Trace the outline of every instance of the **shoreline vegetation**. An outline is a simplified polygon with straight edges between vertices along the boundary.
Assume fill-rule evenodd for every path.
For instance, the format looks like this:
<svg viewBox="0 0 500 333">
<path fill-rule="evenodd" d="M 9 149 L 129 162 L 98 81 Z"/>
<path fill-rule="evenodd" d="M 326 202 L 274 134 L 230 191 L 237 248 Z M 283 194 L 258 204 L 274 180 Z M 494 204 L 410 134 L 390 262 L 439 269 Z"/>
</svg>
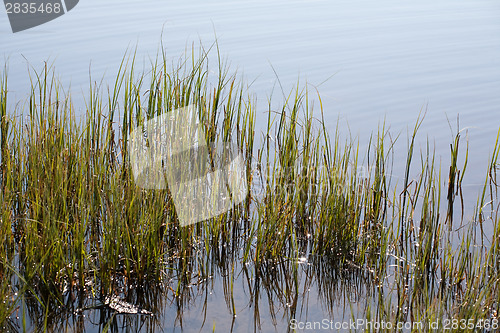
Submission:
<svg viewBox="0 0 500 333">
<path fill-rule="evenodd" d="M 118 327 L 127 326 L 131 330 L 159 331 L 163 311 L 173 307 L 178 314 L 175 325 L 183 327 L 182 311 L 195 301 L 200 302 L 217 279 L 222 280 L 229 321 L 237 321 L 234 295 L 244 284 L 256 331 L 260 330 L 259 304 L 267 300 L 276 331 L 294 330 L 287 325 L 292 320 L 303 320 L 303 296 L 313 283 L 326 315 L 333 319 L 339 307 L 353 311 L 344 320 L 362 319 L 388 323 L 429 323 L 446 319 L 458 321 L 449 331 L 488 331 L 497 320 L 500 301 L 500 231 L 497 194 L 500 141 L 492 143 L 493 152 L 472 220 L 463 220 L 462 183 L 467 163 L 467 150 L 460 141 L 460 131 L 450 146 L 451 162 L 444 175 L 429 143 L 419 154 L 415 142 L 422 119 L 418 120 L 408 140 L 403 184 L 393 185 L 389 176 L 392 163 L 393 144 L 382 127 L 373 135 L 367 152 L 360 152 L 356 141 L 343 139 L 338 131 L 327 133 L 321 102 L 313 113 L 310 92 L 299 86 L 287 96 L 280 109 L 269 106 L 264 134 L 255 131 L 255 98 L 248 94 L 244 84 L 219 61 L 217 74 L 210 75 L 206 52 L 172 66 L 162 53 L 147 72 L 136 73 L 133 57 L 124 60 L 114 82 L 106 89 L 92 82 L 86 99 L 85 114 L 78 119 L 70 95 L 59 84 L 52 69 L 46 66 L 40 73 L 32 73 L 31 91 L 26 102 L 9 101 L 7 69 L 2 70 L 0 85 L 0 202 L 1 206 L 0 253 L 0 319 L 2 331 L 84 331 L 91 313 L 98 313 L 99 330 L 119 331 Z M 189 226 L 180 228 L 168 190 L 144 190 L 136 185 L 131 174 L 126 143 L 131 131 L 156 115 L 195 103 L 209 144 L 234 142 L 244 155 L 249 196 L 226 214 Z M 218 331 L 208 320 L 201 329 Z M 353 308 L 349 303 L 357 298 L 367 299 Z M 424 331 L 439 332 L 430 327 L 424 324 Z"/>
</svg>

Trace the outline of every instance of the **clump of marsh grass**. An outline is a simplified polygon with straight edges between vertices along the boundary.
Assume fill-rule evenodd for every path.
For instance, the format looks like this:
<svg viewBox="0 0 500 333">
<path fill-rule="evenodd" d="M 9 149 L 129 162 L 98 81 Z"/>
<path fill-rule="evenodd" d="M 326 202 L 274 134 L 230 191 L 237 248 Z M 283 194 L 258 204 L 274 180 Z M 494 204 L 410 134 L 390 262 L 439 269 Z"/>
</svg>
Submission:
<svg viewBox="0 0 500 333">
<path fill-rule="evenodd" d="M 10 158 L 7 146 L 7 140 L 10 124 L 7 111 L 7 78 L 5 74 L 0 77 L 0 145 L 1 153 L 0 157 L 1 187 L 0 197 L 2 198 L 2 210 L 0 230 L 0 321 L 4 321 L 10 314 L 13 309 L 13 304 L 16 300 L 12 298 L 11 280 L 13 273 L 10 268 L 13 262 L 14 256 L 14 239 L 10 222 L 11 218 L 11 210 L 8 204 L 9 193 L 5 191 L 11 185 L 6 181 L 9 168 L 12 162 Z"/>
<path fill-rule="evenodd" d="M 0 83 L 1 214 L 0 243 L 0 299 L 0 320 L 7 325 L 14 323 L 13 314 L 32 319 L 32 325 L 50 330 L 60 330 L 65 317 L 91 309 L 101 309 L 101 328 L 119 327 L 107 302 L 112 296 L 158 315 L 168 306 L 176 306 L 181 327 L 183 309 L 197 300 L 218 279 L 222 279 L 224 297 L 233 321 L 237 312 L 234 294 L 240 280 L 250 293 L 258 330 L 260 295 L 266 293 L 273 322 L 283 308 L 288 319 L 298 317 L 308 289 L 317 284 L 319 297 L 332 314 L 334 302 L 351 301 L 345 294 L 347 289 L 368 299 L 364 312 L 352 315 L 396 323 L 451 318 L 493 319 L 499 309 L 498 287 L 499 229 L 496 203 L 499 144 L 498 138 L 474 221 L 463 227 L 457 243 L 453 220 L 467 162 L 460 163 L 460 131 L 451 146 L 451 163 L 447 180 L 443 176 L 429 142 L 416 160 L 416 140 L 421 118 L 408 138 L 404 183 L 392 185 L 390 176 L 395 143 L 383 125 L 371 138 L 366 152 L 361 152 L 355 139 L 342 139 L 339 131 L 327 132 L 322 103 L 318 95 L 319 110 L 314 111 L 312 93 L 298 85 L 276 110 L 269 102 L 262 138 L 255 131 L 257 114 L 255 99 L 242 82 L 219 61 L 215 77 L 209 76 L 208 55 L 202 52 L 173 65 L 163 52 L 144 73 L 136 69 L 134 57 L 124 58 L 114 83 L 106 89 L 91 83 L 83 116 L 77 117 L 70 93 L 60 86 L 48 64 L 32 74 L 31 89 L 25 103 L 9 103 L 6 69 Z M 229 212 L 197 224 L 181 227 L 169 189 L 143 189 L 133 176 L 127 142 L 132 131 L 166 112 L 194 104 L 207 143 L 212 147 L 232 141 L 243 156 L 249 195 Z M 158 323 L 142 318 L 127 324 L 152 327 Z M 491 222 L 493 235 L 484 246 L 484 226 Z M 85 326 L 80 315 L 75 326 Z"/>
<path fill-rule="evenodd" d="M 206 236 L 205 249 L 215 248 L 234 237 L 238 231 L 234 223 L 249 215 L 244 206 L 209 222 L 209 227 L 195 226 L 180 229 L 168 190 L 151 191 L 143 190 L 135 183 L 130 171 L 126 141 L 129 132 L 147 120 L 168 110 L 196 102 L 208 143 L 233 140 L 244 152 L 249 167 L 253 141 L 253 111 L 243 99 L 243 86 L 221 68 L 215 88 L 208 86 L 204 57 L 170 71 L 165 57 L 153 64 L 153 72 L 135 77 L 134 67 L 119 72 L 114 86 L 106 97 L 98 86 L 91 86 L 84 116 L 77 120 L 69 95 L 63 91 L 47 65 L 32 77 L 32 87 L 27 103 L 9 115 L 7 111 L 7 83 L 6 74 L 1 83 L 2 210 L 1 249 L 2 296 L 11 297 L 9 278 L 15 272 L 22 278 L 18 282 L 31 286 L 44 312 L 61 305 L 67 293 L 82 295 L 89 293 L 101 299 L 109 295 L 126 293 L 130 287 L 148 283 L 159 283 L 173 274 L 178 274 L 179 282 L 190 282 L 195 251 L 201 251 L 199 238 Z M 3 321 L 12 311 L 6 308 L 2 312 Z M 208 276 L 207 267 L 200 267 L 203 276 Z M 151 84 L 144 85 L 147 76 Z M 16 302 L 6 302 L 10 307 Z"/>
</svg>

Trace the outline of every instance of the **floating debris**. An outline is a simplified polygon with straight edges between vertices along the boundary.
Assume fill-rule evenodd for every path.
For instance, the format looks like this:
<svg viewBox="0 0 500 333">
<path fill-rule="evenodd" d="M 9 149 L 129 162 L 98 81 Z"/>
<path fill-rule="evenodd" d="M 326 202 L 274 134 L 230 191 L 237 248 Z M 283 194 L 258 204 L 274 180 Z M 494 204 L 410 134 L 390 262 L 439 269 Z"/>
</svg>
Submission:
<svg viewBox="0 0 500 333">
<path fill-rule="evenodd" d="M 300 257 L 296 259 L 296 263 L 299 264 L 308 264 L 308 259 L 305 257 Z"/>
<path fill-rule="evenodd" d="M 152 313 L 151 312 L 133 305 L 120 299 L 119 297 L 115 296 L 107 296 L 104 301 L 104 304 L 108 306 L 110 308 L 122 314 L 135 314 L 152 315 Z"/>
</svg>

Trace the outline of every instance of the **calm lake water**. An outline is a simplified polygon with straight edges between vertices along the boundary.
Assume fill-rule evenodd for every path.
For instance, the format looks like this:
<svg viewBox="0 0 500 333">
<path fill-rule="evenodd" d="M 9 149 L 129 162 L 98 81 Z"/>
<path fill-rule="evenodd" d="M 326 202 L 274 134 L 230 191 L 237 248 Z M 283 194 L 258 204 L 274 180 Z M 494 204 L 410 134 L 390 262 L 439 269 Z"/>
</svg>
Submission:
<svg viewBox="0 0 500 333">
<path fill-rule="evenodd" d="M 436 143 L 436 151 L 446 166 L 449 159 L 449 146 L 456 126 L 456 117 L 460 117 L 460 129 L 467 129 L 470 150 L 468 175 L 465 181 L 468 201 L 475 203 L 479 184 L 484 180 L 487 163 L 500 123 L 500 4 L 499 0 L 423 1 L 414 2 L 389 0 L 375 1 L 304 0 L 230 1 L 111 0 L 107 1 L 85 0 L 63 17 L 39 27 L 15 34 L 11 32 L 5 11 L 0 9 L 0 53 L 8 63 L 10 100 L 25 99 L 29 82 L 27 66 L 41 69 L 44 61 L 52 61 L 62 82 L 78 94 L 86 94 L 89 82 L 89 68 L 93 79 L 110 83 L 126 51 L 136 48 L 139 62 L 147 67 L 150 58 L 154 58 L 162 40 L 169 57 L 175 59 L 201 41 L 207 47 L 217 39 L 222 55 L 252 84 L 251 89 L 264 104 L 274 87 L 275 95 L 280 95 L 277 77 L 286 92 L 292 89 L 299 78 L 318 88 L 322 98 L 329 128 L 333 131 L 339 118 L 343 134 L 360 137 L 361 146 L 366 145 L 368 136 L 384 119 L 394 136 L 401 134 L 400 147 L 405 147 L 407 129 L 412 129 L 421 110 L 428 110 L 419 135 L 422 143 L 427 138 Z M 218 284 L 208 302 L 208 314 L 203 331 L 211 331 L 214 319 L 219 329 L 232 323 Z M 235 321 L 235 331 L 254 331 L 254 309 L 248 309 L 247 294 L 241 293 L 241 299 L 237 304 L 241 313 Z M 184 328 L 188 331 L 199 331 L 201 324 L 200 314 L 203 304 L 197 304 L 191 309 L 185 309 Z M 172 308 L 161 320 L 164 331 L 180 331 L 179 321 L 174 326 L 176 311 Z M 322 318 L 327 314 L 315 295 L 306 306 L 310 316 Z M 286 331 L 286 324 L 280 317 L 275 328 L 269 316 L 263 315 L 263 330 Z M 263 109 L 257 119 L 266 119 Z"/>
</svg>

